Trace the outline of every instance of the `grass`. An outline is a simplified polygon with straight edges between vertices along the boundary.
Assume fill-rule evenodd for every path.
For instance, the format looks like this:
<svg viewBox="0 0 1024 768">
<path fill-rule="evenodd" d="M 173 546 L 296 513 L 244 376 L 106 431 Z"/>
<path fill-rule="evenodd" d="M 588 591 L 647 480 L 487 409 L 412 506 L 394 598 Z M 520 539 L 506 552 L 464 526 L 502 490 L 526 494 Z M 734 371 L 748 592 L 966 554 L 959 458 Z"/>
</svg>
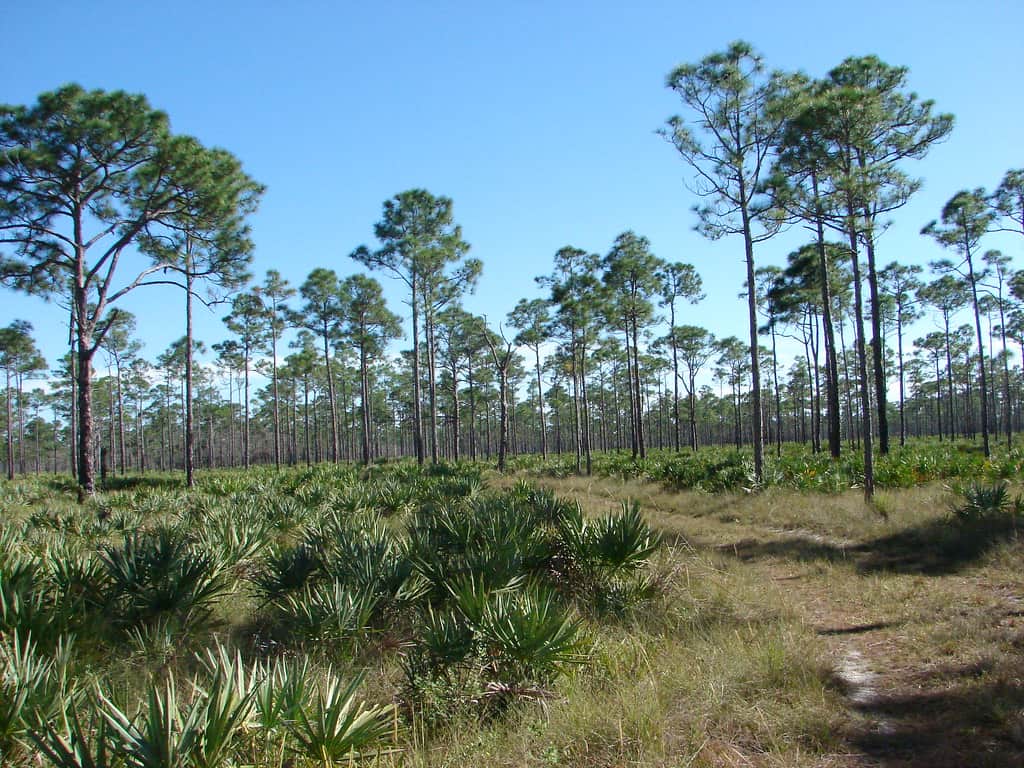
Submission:
<svg viewBox="0 0 1024 768">
<path fill-rule="evenodd" d="M 578 495 L 599 510 L 621 496 L 639 500 L 655 528 L 682 547 L 691 547 L 717 566 L 718 579 L 774 585 L 779 591 L 773 598 L 767 590 L 761 600 L 778 600 L 792 610 L 789 648 L 811 631 L 811 647 L 836 670 L 854 651 L 877 678 L 872 703 L 846 707 L 846 720 L 831 721 L 830 734 L 841 743 L 835 754 L 857 754 L 853 764 L 915 766 L 1018 765 L 1024 757 L 1024 689 L 1019 672 L 1024 664 L 1024 551 L 1014 516 L 963 522 L 951 511 L 962 503 L 958 492 L 938 484 L 884 493 L 885 517 L 865 507 L 858 491 L 828 496 L 774 489 L 757 494 L 669 493 L 659 486 L 634 480 L 617 481 L 571 478 L 546 481 L 559 492 Z M 815 765 L 833 758 L 807 749 L 799 760 L 791 752 L 784 764 Z M 730 589 L 730 605 L 756 599 L 757 592 Z M 708 765 L 743 764 L 724 755 Z M 850 692 L 841 679 L 833 684 Z M 776 705 L 769 718 L 784 709 Z M 785 730 L 781 722 L 769 730 Z"/>
<path fill-rule="evenodd" d="M 69 652 L 52 637 L 34 652 L 77 690 L 80 727 L 95 735 L 88 691 L 97 689 L 130 720 L 148 697 L 174 679 L 181 712 L 208 712 L 210 652 L 239 662 L 259 688 L 255 702 L 290 701 L 274 725 L 245 724 L 225 737 L 222 764 L 325 765 L 335 759 L 387 766 L 890 766 L 1015 765 L 1024 757 L 1024 555 L 1011 502 L 974 494 L 979 514 L 955 515 L 965 502 L 958 490 L 934 481 L 885 490 L 870 510 L 857 489 L 834 493 L 774 486 L 756 493 L 679 490 L 645 476 L 543 477 L 535 471 L 497 477 L 472 467 L 425 471 L 399 464 L 361 474 L 352 468 L 208 473 L 190 494 L 171 476 L 123 482 L 79 507 L 67 483 L 27 479 L 0 486 L 4 507 L 0 586 L 23 559 L 111 556 L 136 529 L 185 535 L 134 561 L 151 569 L 178 550 L 212 556 L 219 585 L 209 600 L 147 603 L 145 590 L 119 591 L 101 578 L 95 590 L 115 600 L 75 603 L 92 621 L 52 614 L 78 635 Z M 36 765 L 35 731 L 31 715 L 12 727 L 4 764 Z M 338 631 L 333 618 L 349 602 L 335 582 L 374 601 Z M 341 725 L 365 711 L 367 741 L 350 749 Z M 4 661 L 0 706 L 19 695 L 17 669 Z M 20 613 L 7 611 L 0 642 L 13 648 Z M 873 677 L 867 688 L 845 673 L 854 659 Z M 287 558 L 305 546 L 316 556 L 292 572 Z M 301 633 L 280 606 L 303 610 Z M 30 621 L 35 626 L 57 603 L 43 601 Z M 547 654 L 549 666 L 531 667 L 526 652 Z M 464 573 L 452 588 L 443 586 L 445 573 Z M 330 712 L 328 691 L 344 692 Z"/>
<path fill-rule="evenodd" d="M 596 642 L 590 667 L 571 678 L 555 697 L 538 707 L 522 708 L 507 720 L 483 728 L 475 721 L 456 725 L 440 737 L 435 749 L 419 756 L 418 765 L 564 765 L 587 766 L 650 765 L 724 765 L 716 755 L 729 749 L 790 764 L 801 755 L 827 755 L 842 749 L 839 737 L 847 717 L 839 690 L 832 683 L 827 664 L 813 634 L 791 612 L 777 608 L 783 603 L 776 587 L 721 568 L 707 558 L 667 553 L 660 566 L 671 585 L 661 596 L 659 605 L 634 621 L 607 630 Z"/>
</svg>

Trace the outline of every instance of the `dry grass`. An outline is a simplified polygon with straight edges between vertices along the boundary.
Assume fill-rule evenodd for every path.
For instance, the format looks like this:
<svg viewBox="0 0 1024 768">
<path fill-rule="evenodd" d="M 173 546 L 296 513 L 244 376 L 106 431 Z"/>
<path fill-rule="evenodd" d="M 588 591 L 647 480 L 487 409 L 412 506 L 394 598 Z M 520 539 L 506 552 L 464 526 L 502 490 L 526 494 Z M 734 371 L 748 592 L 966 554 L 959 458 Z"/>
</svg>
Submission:
<svg viewBox="0 0 1024 768">
<path fill-rule="evenodd" d="M 722 569 L 715 558 L 681 550 L 666 556 L 660 566 L 669 581 L 660 603 L 613 632 L 598 637 L 588 669 L 559 688 L 555 699 L 523 709 L 506 721 L 483 727 L 477 722 L 457 724 L 428 751 L 419 752 L 416 764 L 425 766 L 482 765 L 652 766 L 799 765 L 807 758 L 817 763 L 843 751 L 840 735 L 848 722 L 840 690 L 832 682 L 828 661 L 814 635 L 787 606 L 776 585 L 753 579 L 741 569 Z"/>
<path fill-rule="evenodd" d="M 729 659 L 714 666 L 717 680 L 736 680 L 734 673 L 774 653 L 789 675 L 803 676 L 818 665 L 839 669 L 854 653 L 873 677 L 869 694 L 837 707 L 828 684 L 786 686 L 769 676 L 748 675 L 758 684 L 734 695 L 752 702 L 750 707 L 727 707 L 728 717 L 717 719 L 707 713 L 721 710 L 714 696 L 700 718 L 690 714 L 689 725 L 714 720 L 712 729 L 697 727 L 677 756 L 681 765 L 693 756 L 693 765 L 774 765 L 998 766 L 1024 764 L 1024 544 L 1011 526 L 964 528 L 953 524 L 948 513 L 955 494 L 941 485 L 883 493 L 875 507 L 866 507 L 857 491 L 833 496 L 773 489 L 759 494 L 672 493 L 645 482 L 572 478 L 544 482 L 559 493 L 579 498 L 587 510 L 601 514 L 624 498 L 638 499 L 648 518 L 690 563 L 684 576 L 720 591 L 719 598 L 740 626 L 679 640 L 695 656 Z M 673 680 L 676 668 L 666 664 L 659 676 Z"/>
</svg>

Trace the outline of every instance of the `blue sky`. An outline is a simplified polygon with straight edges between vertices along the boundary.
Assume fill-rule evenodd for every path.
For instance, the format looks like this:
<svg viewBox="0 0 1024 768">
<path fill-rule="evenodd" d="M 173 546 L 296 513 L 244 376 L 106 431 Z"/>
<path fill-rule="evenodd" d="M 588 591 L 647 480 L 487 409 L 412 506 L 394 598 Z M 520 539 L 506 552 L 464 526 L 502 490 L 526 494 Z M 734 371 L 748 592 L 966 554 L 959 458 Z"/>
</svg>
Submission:
<svg viewBox="0 0 1024 768">
<path fill-rule="evenodd" d="M 706 303 L 685 310 L 682 321 L 703 324 L 718 335 L 744 335 L 742 241 L 730 238 L 711 244 L 694 232 L 687 168 L 655 131 L 680 106 L 663 81 L 670 69 L 744 38 L 760 49 L 769 66 L 821 75 L 848 55 L 877 54 L 886 62 L 909 66 L 911 88 L 957 118 L 952 137 L 907 170 L 925 179 L 924 189 L 901 211 L 879 245 L 879 260 L 926 263 L 944 254 L 917 232 L 955 191 L 964 187 L 995 186 L 1008 168 L 1023 166 L 1019 59 L 1024 3 L 944 0 L 842 3 L 537 2 L 205 3 L 54 2 L 43 13 L 35 2 L 4 9 L 5 62 L 0 75 L 0 102 L 25 103 L 66 82 L 142 93 L 170 115 L 174 130 L 232 151 L 268 190 L 252 223 L 256 248 L 254 275 L 277 267 L 296 287 L 315 266 L 331 267 L 343 275 L 357 270 L 346 254 L 371 238 L 384 199 L 414 186 L 454 198 L 456 218 L 485 268 L 478 290 L 465 305 L 497 321 L 522 297 L 539 295 L 532 278 L 550 271 L 553 252 L 567 243 L 602 253 L 627 228 L 649 237 L 658 256 L 693 263 L 705 279 Z M 138 315 L 146 356 L 152 360 L 182 333 L 179 294 L 150 288 L 124 304 Z M 55 306 L 6 291 L 0 294 L 0 326 L 20 317 L 32 321 L 50 363 L 64 351 L 63 313 Z M 804 238 L 795 232 L 761 247 L 759 263 L 780 263 Z M 199 316 L 196 334 L 209 344 L 226 336 L 218 311 Z M 985 244 L 1019 256 L 1024 240 L 994 237 Z M 397 286 L 381 276 L 394 310 L 403 311 Z"/>
</svg>

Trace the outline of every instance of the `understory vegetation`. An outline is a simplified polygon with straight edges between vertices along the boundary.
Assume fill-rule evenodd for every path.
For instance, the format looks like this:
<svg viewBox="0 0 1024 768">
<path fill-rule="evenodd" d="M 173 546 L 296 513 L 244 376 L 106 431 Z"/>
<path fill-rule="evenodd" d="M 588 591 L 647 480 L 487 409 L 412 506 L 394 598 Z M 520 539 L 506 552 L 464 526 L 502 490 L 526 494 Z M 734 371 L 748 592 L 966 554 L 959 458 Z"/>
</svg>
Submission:
<svg viewBox="0 0 1024 768">
<path fill-rule="evenodd" d="M 626 452 L 595 453 L 592 464 L 593 475 L 606 478 L 651 480 L 673 490 L 698 490 L 711 493 L 773 487 L 834 493 L 861 487 L 864 481 L 863 456 L 855 452 L 847 452 L 838 460 L 825 453 L 809 452 L 805 446 L 786 444 L 779 451 L 765 454 L 764 476 L 760 483 L 756 479 L 750 450 L 711 447 L 691 452 L 651 451 L 645 459 L 634 458 Z M 994 482 L 1020 477 L 1024 468 L 1024 448 L 996 449 L 987 459 L 978 446 L 968 442 L 917 440 L 876 458 L 874 468 L 876 486 L 880 488 L 909 488 L 936 481 L 948 481 L 955 484 L 975 480 Z M 515 457 L 511 463 L 515 469 L 535 477 L 565 478 L 576 473 L 576 459 L 573 455 L 555 456 L 543 461 L 533 454 Z"/>
<path fill-rule="evenodd" d="M 474 465 L 381 464 L 364 469 L 326 465 L 303 469 L 204 472 L 193 490 L 171 475 L 113 479 L 107 489 L 79 505 L 71 478 L 26 478 L 0 486 L 0 758 L 5 765 L 174 767 L 384 765 L 813 765 L 849 750 L 863 716 L 851 711 L 828 650 L 801 602 L 787 598 L 788 585 L 751 564 L 776 557 L 814 565 L 829 590 L 892 599 L 879 580 L 996 564 L 1007 584 L 1019 582 L 1017 527 L 1021 502 L 1011 485 L 983 481 L 1004 471 L 994 462 L 981 466 L 972 452 L 940 470 L 963 481 L 957 497 L 933 486 L 881 494 L 876 503 L 888 520 L 861 505 L 858 494 L 805 495 L 781 488 L 707 495 L 724 454 L 705 450 L 675 466 L 713 468 L 690 485 L 667 480 L 669 457 L 652 456 L 645 471 L 626 472 L 611 455 L 595 461 L 596 478 L 561 478 L 558 462 L 528 468 L 541 479 L 493 475 Z M 774 549 L 749 537 L 775 531 L 849 537 L 845 543 Z M 991 700 L 1005 711 L 999 729 L 1013 731 L 1020 681 Z M 1014 659 L 1005 646 L 982 646 L 1000 670 Z M 924 647 L 960 648 L 957 637 L 922 635 Z M 913 468 L 938 457 L 939 447 L 920 448 Z M 921 569 L 907 568 L 907 557 L 921 558 Z"/>
<path fill-rule="evenodd" d="M 27 760 L 36 751 L 59 765 L 178 765 L 285 764 L 298 756 L 319 765 L 395 750 L 412 734 L 419 744 L 453 716 L 495 719 L 518 702 L 554 696 L 559 681 L 592 664 L 602 626 L 623 621 L 662 592 L 653 562 L 659 541 L 634 506 L 592 520 L 577 505 L 525 484 L 503 492 L 487 492 L 478 469 L 398 467 L 359 473 L 350 468 L 322 467 L 291 473 L 212 474 L 191 492 L 164 478 L 144 479 L 76 505 L 60 483 L 27 480 L 3 489 L 9 515 L 0 544 L 0 649 L 4 664 L 0 740 L 5 762 Z"/>
</svg>

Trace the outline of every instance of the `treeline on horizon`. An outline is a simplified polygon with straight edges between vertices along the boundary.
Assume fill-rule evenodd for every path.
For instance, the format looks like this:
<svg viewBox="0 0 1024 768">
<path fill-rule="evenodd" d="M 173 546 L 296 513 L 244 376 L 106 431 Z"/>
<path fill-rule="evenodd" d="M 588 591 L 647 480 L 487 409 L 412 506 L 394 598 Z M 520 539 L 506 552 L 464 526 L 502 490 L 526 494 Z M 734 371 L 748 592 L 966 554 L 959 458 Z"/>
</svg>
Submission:
<svg viewBox="0 0 1024 768">
<path fill-rule="evenodd" d="M 140 96 L 65 86 L 28 107 L 0 106 L 0 278 L 7 287 L 60 300 L 72 328 L 70 350 L 49 374 L 25 320 L 0 329 L 0 362 L 6 377 L 4 457 L 8 474 L 71 471 L 86 494 L 96 489 L 95 474 L 184 469 L 190 485 L 196 468 L 410 457 L 424 461 L 495 459 L 502 470 L 510 453 L 573 453 L 579 472 L 591 472 L 591 451 L 626 450 L 642 460 L 649 448 L 692 449 L 711 444 L 752 445 L 755 480 L 762 478 L 766 447 L 794 441 L 837 457 L 846 449 L 863 452 L 865 496 L 873 493 L 873 456 L 914 435 L 979 438 L 986 457 L 997 434 L 1009 446 L 1024 413 L 1024 372 L 1010 345 L 1024 349 L 1024 274 L 985 241 L 991 231 L 1024 232 L 1024 170 L 1009 170 L 993 193 L 977 187 L 956 193 L 921 233 L 948 248 L 949 258 L 923 267 L 876 259 L 876 234 L 921 185 L 906 167 L 951 133 L 954 120 L 908 90 L 908 72 L 871 56 L 846 59 L 822 79 L 768 70 L 748 43 L 733 43 L 727 50 L 675 69 L 666 80 L 684 107 L 660 131 L 691 170 L 699 229 L 705 236 L 744 242 L 749 338 L 741 339 L 683 322 L 687 306 L 704 300 L 698 268 L 657 258 L 646 238 L 627 230 L 602 255 L 567 246 L 555 253 L 551 273 L 536 278 L 545 296 L 520 300 L 502 320 L 474 316 L 461 306 L 483 271 L 456 223 L 452 200 L 415 188 L 385 201 L 374 246 L 359 246 L 350 257 L 370 273 L 346 276 L 318 267 L 296 286 L 274 270 L 250 286 L 253 243 L 246 222 L 264 191 L 229 153 L 171 133 L 166 116 Z M 143 358 L 134 318 L 116 302 L 130 291 L 156 284 L 181 287 L 184 336 L 151 362 Z M 193 303 L 230 298 L 226 340 L 212 345 L 214 364 L 193 363 L 203 344 L 192 334 Z M 399 281 L 411 310 L 411 349 L 392 359 L 384 349 L 403 334 L 399 317 L 387 307 L 377 276 Z M 806 228 L 809 242 L 789 255 L 784 268 L 756 264 L 760 245 L 789 225 Z M 941 329 L 914 339 L 907 326 L 927 313 Z M 802 353 L 787 363 L 776 354 L 780 337 L 796 338 Z M 265 388 L 252 386 L 254 372 L 268 377 Z M 49 375 L 50 391 L 31 384 Z"/>
</svg>

